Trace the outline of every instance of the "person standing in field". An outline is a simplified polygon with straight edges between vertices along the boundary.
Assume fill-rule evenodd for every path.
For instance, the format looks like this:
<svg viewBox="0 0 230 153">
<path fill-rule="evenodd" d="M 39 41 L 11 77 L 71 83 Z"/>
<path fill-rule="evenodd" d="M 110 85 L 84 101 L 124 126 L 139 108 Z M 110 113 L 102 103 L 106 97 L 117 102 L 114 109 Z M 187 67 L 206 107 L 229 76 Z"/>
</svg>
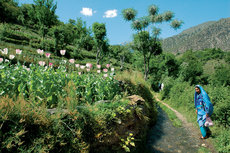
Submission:
<svg viewBox="0 0 230 153">
<path fill-rule="evenodd" d="M 197 85 L 195 87 L 194 101 L 196 110 L 197 117 L 197 121 L 199 125 L 202 136 L 199 138 L 204 139 L 205 139 L 209 137 L 211 134 L 211 132 L 209 128 L 204 126 L 206 125 L 205 124 L 207 117 L 210 117 L 212 115 L 213 111 L 213 106 L 208 95 L 202 87 L 203 86 Z"/>
</svg>

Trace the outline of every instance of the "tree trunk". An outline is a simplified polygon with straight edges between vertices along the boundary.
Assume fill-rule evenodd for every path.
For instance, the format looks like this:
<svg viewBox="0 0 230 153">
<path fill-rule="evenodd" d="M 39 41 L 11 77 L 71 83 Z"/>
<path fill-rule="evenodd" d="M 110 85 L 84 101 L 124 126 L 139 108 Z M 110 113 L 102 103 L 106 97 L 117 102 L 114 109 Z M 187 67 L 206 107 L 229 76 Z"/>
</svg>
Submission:
<svg viewBox="0 0 230 153">
<path fill-rule="evenodd" d="M 122 72 L 124 64 L 125 56 L 120 56 L 120 60 L 121 64 L 120 69 Z"/>
</svg>

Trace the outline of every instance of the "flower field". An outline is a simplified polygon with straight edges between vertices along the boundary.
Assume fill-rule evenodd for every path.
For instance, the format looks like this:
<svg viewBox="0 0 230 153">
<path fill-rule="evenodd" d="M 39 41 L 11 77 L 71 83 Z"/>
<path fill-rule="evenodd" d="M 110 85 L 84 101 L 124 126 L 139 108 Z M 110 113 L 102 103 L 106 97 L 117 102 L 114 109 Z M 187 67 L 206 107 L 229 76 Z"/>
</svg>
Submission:
<svg viewBox="0 0 230 153">
<path fill-rule="evenodd" d="M 87 102 L 91 104 L 97 101 L 102 100 L 111 100 L 120 93 L 119 88 L 118 81 L 114 79 L 114 67 L 109 70 L 110 66 L 108 63 L 101 73 L 101 65 L 97 65 L 94 71 L 92 63 L 88 63 L 85 65 L 74 64 L 74 59 L 70 59 L 68 65 L 63 59 L 62 63 L 57 68 L 53 69 L 53 65 L 51 62 L 47 63 L 44 61 L 39 61 L 38 64 L 31 64 L 27 67 L 19 63 L 13 66 L 10 61 L 6 59 L 0 58 L 1 65 L 0 70 L 1 76 L 0 85 L 0 96 L 7 95 L 13 97 L 22 96 L 27 99 L 32 98 L 36 101 L 36 104 L 41 104 L 46 103 L 49 108 L 58 106 L 59 101 L 59 97 L 65 98 L 67 95 L 67 91 L 63 90 L 68 84 L 72 83 L 72 88 L 74 88 L 74 94 L 80 105 Z M 46 57 L 49 58 L 50 54 L 46 52 Z M 39 54 L 43 54 L 43 51 L 39 50 L 38 51 Z M 16 55 L 9 55 L 9 57 L 13 56 L 14 57 L 9 59 L 12 60 Z M 7 54 L 7 49 L 5 49 L 4 54 Z M 65 68 L 67 64 L 69 69 Z M 16 49 L 16 54 L 18 51 Z"/>
<path fill-rule="evenodd" d="M 36 63 L 24 64 L 18 61 L 18 57 L 24 56 L 22 51 L 18 49 L 13 53 L 9 54 L 8 49 L 1 50 L 0 65 L 0 131 L 0 143 L 1 145 L 0 152 L 105 152 L 109 150 L 116 152 L 127 152 L 134 151 L 146 134 L 148 124 L 156 119 L 156 112 L 149 86 L 144 83 L 139 74 L 125 72 L 124 74 L 115 75 L 115 68 L 109 64 L 101 65 L 94 65 L 90 63 L 83 65 L 72 59 L 67 60 L 62 58 L 57 65 L 51 62 L 55 59 L 50 59 L 51 54 L 37 49 L 37 56 Z M 141 102 L 127 97 L 135 94 L 136 99 L 142 99 Z M 66 50 L 61 50 L 59 54 L 64 55 Z"/>
</svg>

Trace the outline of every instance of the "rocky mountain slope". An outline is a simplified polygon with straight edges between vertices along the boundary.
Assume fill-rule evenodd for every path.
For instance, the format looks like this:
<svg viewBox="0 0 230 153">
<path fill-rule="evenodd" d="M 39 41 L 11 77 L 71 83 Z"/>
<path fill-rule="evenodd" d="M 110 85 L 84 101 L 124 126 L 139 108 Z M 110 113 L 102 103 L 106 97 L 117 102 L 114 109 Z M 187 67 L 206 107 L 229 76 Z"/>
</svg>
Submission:
<svg viewBox="0 0 230 153">
<path fill-rule="evenodd" d="M 230 51 L 230 18 L 223 18 L 225 19 L 221 19 L 218 21 L 210 21 L 193 27 L 183 31 L 183 32 L 175 36 L 167 38 L 163 40 L 162 45 L 164 51 L 168 51 L 176 53 L 180 52 L 184 52 L 191 49 L 194 50 L 199 50 L 207 48 L 219 48 L 225 51 Z"/>
</svg>

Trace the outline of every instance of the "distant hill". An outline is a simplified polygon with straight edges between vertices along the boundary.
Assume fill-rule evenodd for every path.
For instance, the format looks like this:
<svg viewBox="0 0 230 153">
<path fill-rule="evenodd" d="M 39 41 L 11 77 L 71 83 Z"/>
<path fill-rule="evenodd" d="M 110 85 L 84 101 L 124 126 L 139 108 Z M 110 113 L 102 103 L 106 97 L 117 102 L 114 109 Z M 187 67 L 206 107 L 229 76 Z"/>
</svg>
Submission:
<svg viewBox="0 0 230 153">
<path fill-rule="evenodd" d="M 223 18 L 225 19 L 221 19 L 218 21 L 210 21 L 193 27 L 186 30 L 185 30 L 179 34 L 172 37 L 167 38 L 163 40 L 162 45 L 164 51 L 167 51 L 176 53 L 180 52 L 180 53 L 190 49 L 195 50 L 199 50 L 207 48 L 219 48 L 223 50 L 224 51 L 230 51 L 230 18 Z"/>
</svg>

